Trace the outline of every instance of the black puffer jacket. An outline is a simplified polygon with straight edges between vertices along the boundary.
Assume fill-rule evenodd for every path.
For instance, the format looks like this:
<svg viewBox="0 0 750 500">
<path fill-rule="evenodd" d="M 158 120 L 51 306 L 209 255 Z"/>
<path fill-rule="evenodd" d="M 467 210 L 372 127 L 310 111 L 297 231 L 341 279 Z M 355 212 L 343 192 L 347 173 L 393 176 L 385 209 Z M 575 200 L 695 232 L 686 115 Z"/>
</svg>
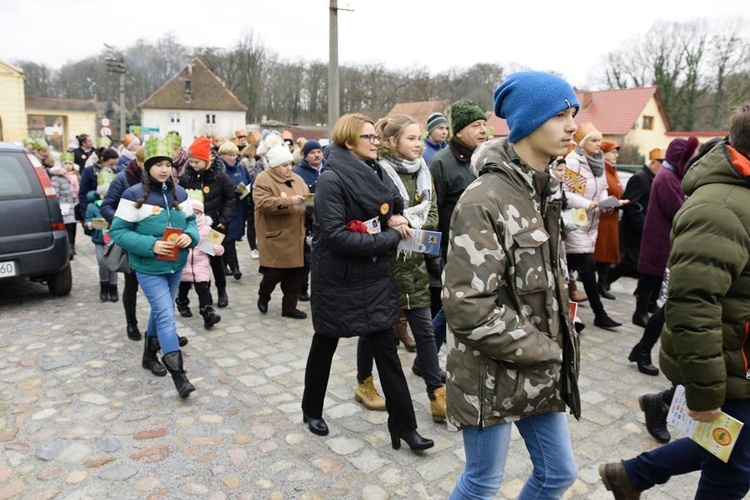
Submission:
<svg viewBox="0 0 750 500">
<path fill-rule="evenodd" d="M 203 171 L 197 172 L 187 164 L 179 180 L 179 185 L 188 190 L 202 190 L 204 199 L 204 214 L 210 216 L 213 221 L 213 228 L 220 224 L 225 228 L 222 232 L 226 232 L 235 210 L 235 198 L 234 187 L 228 176 L 223 172 L 216 169 L 213 165 Z"/>
<path fill-rule="evenodd" d="M 326 171 L 321 175 L 316 187 L 311 265 L 312 317 L 315 333 L 335 337 L 351 337 L 386 330 L 396 323 L 398 309 L 395 285 L 391 269 L 389 253 L 397 247 L 401 237 L 396 230 L 388 228 L 387 223 L 393 213 L 403 213 L 403 202 L 395 185 L 376 163 L 370 166 L 361 161 L 344 148 L 334 145 L 329 157 Z M 379 217 L 382 233 L 366 234 L 347 230 L 347 223 L 355 220 L 364 221 Z"/>
</svg>

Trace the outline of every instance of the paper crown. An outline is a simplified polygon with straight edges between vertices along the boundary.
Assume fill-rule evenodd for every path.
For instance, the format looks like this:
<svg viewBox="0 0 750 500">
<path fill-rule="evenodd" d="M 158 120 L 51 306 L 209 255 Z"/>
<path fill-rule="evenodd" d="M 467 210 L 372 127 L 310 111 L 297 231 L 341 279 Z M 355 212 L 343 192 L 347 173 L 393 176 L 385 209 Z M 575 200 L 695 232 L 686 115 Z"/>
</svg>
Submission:
<svg viewBox="0 0 750 500">
<path fill-rule="evenodd" d="M 169 144 L 172 149 L 182 147 L 182 138 L 178 132 L 174 131 L 169 131 L 166 137 L 166 140 Z"/>
<path fill-rule="evenodd" d="M 204 202 L 204 195 L 201 189 L 185 189 L 189 199 L 193 200 L 198 201 L 202 203 Z"/>
<path fill-rule="evenodd" d="M 33 141 L 32 145 L 34 149 L 40 149 L 46 147 L 48 147 L 48 145 L 44 138 L 35 138 Z"/>
<path fill-rule="evenodd" d="M 60 161 L 62 164 L 67 163 L 73 163 L 74 161 L 74 156 L 72 153 L 68 152 L 62 152 L 60 155 Z"/>
<path fill-rule="evenodd" d="M 114 179 L 116 175 L 113 171 L 108 168 L 103 168 L 97 175 L 97 186 L 106 185 L 110 185 Z"/>
<path fill-rule="evenodd" d="M 107 147 L 111 146 L 112 142 L 110 138 L 106 136 L 101 136 L 99 137 L 98 137 L 96 142 L 98 147 Z"/>
<path fill-rule="evenodd" d="M 168 138 L 166 139 L 162 139 L 152 136 L 146 141 L 144 148 L 145 150 L 145 155 L 144 160 L 147 161 L 154 158 L 158 158 L 162 157 L 172 159 L 172 139 Z"/>
<path fill-rule="evenodd" d="M 661 149 L 657 148 L 653 149 L 649 152 L 649 160 L 663 160 L 665 157 L 665 151 Z"/>
</svg>

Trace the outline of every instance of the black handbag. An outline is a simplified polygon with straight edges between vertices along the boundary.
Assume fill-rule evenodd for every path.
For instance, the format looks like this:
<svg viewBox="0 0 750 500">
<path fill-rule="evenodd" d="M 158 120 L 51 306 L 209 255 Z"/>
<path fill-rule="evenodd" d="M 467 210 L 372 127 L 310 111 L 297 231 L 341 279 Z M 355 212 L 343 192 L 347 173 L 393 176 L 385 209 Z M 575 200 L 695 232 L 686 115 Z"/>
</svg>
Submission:
<svg viewBox="0 0 750 500">
<path fill-rule="evenodd" d="M 105 245 L 104 254 L 105 259 L 108 269 L 113 272 L 131 273 L 131 268 L 129 262 L 128 255 L 126 251 L 114 243 L 114 241 L 110 241 Z"/>
</svg>

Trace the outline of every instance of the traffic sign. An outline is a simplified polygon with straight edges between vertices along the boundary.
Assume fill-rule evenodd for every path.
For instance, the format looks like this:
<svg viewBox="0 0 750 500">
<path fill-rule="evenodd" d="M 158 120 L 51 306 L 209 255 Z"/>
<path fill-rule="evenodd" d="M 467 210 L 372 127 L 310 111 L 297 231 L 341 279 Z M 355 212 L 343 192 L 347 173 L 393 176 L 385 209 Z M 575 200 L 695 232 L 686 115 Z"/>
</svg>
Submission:
<svg viewBox="0 0 750 500">
<path fill-rule="evenodd" d="M 108 137 L 112 135 L 112 132 L 111 128 L 105 126 L 101 128 L 100 133 L 101 136 L 105 136 Z"/>
<path fill-rule="evenodd" d="M 157 134 L 161 131 L 159 127 L 146 127 L 130 125 L 129 129 L 130 133 L 137 135 Z"/>
<path fill-rule="evenodd" d="M 104 127 L 108 127 L 110 126 L 110 122 L 109 118 L 103 117 L 101 120 L 101 125 Z"/>
</svg>

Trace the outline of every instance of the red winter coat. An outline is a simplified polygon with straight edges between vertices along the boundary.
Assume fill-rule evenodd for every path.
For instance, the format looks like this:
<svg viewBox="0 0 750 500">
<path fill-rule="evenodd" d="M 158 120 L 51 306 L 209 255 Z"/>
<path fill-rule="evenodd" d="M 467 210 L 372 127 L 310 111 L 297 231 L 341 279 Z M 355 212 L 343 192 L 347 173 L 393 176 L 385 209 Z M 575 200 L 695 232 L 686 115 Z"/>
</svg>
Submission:
<svg viewBox="0 0 750 500">
<path fill-rule="evenodd" d="M 619 211 L 615 210 L 612 214 L 608 214 L 600 213 L 598 231 L 593 259 L 597 262 L 608 263 L 620 263 L 619 228 Z M 620 199 L 623 194 L 623 189 L 615 166 L 605 162 L 605 175 L 607 183 L 607 191 L 610 196 Z"/>
</svg>

